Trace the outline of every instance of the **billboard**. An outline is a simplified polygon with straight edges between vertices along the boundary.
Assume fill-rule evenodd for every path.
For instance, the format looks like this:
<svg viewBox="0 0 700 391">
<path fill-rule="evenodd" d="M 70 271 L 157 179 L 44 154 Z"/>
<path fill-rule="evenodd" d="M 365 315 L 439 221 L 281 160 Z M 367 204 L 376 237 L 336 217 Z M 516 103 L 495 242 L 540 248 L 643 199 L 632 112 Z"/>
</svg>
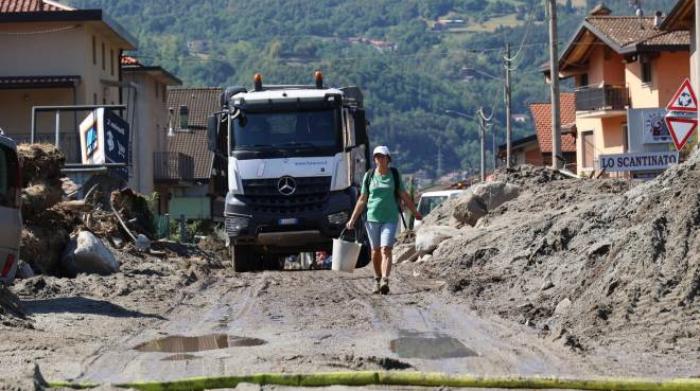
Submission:
<svg viewBox="0 0 700 391">
<path fill-rule="evenodd" d="M 109 163 L 124 164 L 124 167 L 115 167 L 109 171 L 128 181 L 129 141 L 129 124 L 113 112 L 102 108 L 98 108 L 89 113 L 79 126 L 82 164 L 99 165 Z"/>
</svg>

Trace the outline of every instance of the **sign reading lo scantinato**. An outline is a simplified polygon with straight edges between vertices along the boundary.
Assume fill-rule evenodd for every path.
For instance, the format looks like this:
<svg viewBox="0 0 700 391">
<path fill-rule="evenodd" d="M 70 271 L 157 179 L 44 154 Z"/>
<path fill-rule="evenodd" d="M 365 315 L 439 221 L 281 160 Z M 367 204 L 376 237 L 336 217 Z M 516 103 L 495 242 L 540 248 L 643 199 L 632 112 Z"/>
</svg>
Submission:
<svg viewBox="0 0 700 391">
<path fill-rule="evenodd" d="M 667 152 L 651 152 L 623 154 L 599 155 L 598 160 L 599 169 L 609 172 L 642 171 L 655 171 L 664 170 L 671 165 L 679 163 L 679 153 L 676 151 L 669 151 Z"/>
</svg>

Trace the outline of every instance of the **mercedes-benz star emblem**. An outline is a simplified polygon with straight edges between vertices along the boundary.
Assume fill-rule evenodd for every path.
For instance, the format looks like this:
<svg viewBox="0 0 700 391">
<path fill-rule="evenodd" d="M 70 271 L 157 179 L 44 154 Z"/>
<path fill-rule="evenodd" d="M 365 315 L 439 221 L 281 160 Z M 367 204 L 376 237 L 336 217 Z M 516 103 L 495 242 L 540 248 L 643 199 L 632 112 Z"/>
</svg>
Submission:
<svg viewBox="0 0 700 391">
<path fill-rule="evenodd" d="M 289 176 L 284 176 L 279 179 L 278 184 L 278 190 L 282 195 L 289 196 L 293 194 L 296 190 L 297 185 L 295 179 Z"/>
</svg>

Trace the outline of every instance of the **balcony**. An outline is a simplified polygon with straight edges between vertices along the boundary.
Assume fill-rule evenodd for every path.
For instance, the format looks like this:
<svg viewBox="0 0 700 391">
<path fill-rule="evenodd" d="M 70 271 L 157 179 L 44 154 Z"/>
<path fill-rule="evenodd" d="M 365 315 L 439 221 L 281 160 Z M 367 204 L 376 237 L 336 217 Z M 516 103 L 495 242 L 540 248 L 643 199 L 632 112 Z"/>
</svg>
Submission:
<svg viewBox="0 0 700 391">
<path fill-rule="evenodd" d="M 615 115 L 622 111 L 626 110 L 629 104 L 629 93 L 627 87 L 617 86 L 606 86 L 602 87 L 584 87 L 580 88 L 575 91 L 576 106 L 576 111 L 582 111 L 597 112 L 596 117 L 602 116 Z"/>
<path fill-rule="evenodd" d="M 194 161 L 191 157 L 179 152 L 154 152 L 154 180 L 157 182 L 172 182 L 191 181 L 194 176 Z"/>
</svg>

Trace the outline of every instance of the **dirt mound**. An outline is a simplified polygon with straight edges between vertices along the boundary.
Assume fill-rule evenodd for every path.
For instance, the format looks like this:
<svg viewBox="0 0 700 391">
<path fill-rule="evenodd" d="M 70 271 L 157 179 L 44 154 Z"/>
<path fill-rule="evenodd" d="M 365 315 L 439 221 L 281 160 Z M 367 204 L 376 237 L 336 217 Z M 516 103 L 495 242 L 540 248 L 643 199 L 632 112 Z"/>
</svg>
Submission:
<svg viewBox="0 0 700 391">
<path fill-rule="evenodd" d="M 23 187 L 27 187 L 32 183 L 44 181 L 52 181 L 58 179 L 62 176 L 61 171 L 65 162 L 65 156 L 56 147 L 51 144 L 19 144 L 17 148 L 18 154 L 22 164 L 22 171 Z"/>
<path fill-rule="evenodd" d="M 445 241 L 434 251 L 431 263 L 417 265 L 418 272 L 446 280 L 450 292 L 471 302 L 476 310 L 492 313 L 536 327 L 545 335 L 558 340 L 575 350 L 586 350 L 604 346 L 617 346 L 649 352 L 697 352 L 700 348 L 700 266 L 698 231 L 700 227 L 700 154 L 696 153 L 688 162 L 670 169 L 657 179 L 631 188 L 629 182 L 617 180 L 558 180 L 545 169 L 505 175 L 527 190 L 516 199 L 506 203 L 482 218 L 476 228 L 464 228 L 460 236 Z"/>
<path fill-rule="evenodd" d="M 549 167 L 545 167 L 528 165 L 521 165 L 508 168 L 503 168 L 496 171 L 493 175 L 493 180 L 528 186 L 534 186 L 559 180 L 572 179 L 560 172 Z"/>
</svg>

